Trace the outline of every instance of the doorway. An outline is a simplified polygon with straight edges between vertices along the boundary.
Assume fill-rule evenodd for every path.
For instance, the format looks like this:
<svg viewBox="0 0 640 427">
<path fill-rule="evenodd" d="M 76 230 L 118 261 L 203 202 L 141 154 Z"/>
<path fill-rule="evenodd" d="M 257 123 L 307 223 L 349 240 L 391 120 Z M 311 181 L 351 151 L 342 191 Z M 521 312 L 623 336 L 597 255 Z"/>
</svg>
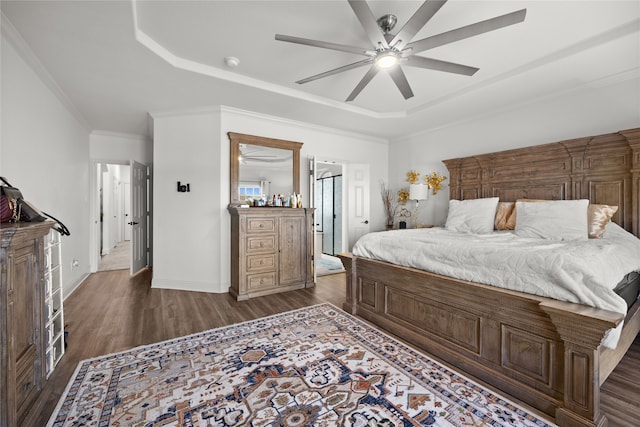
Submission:
<svg viewBox="0 0 640 427">
<path fill-rule="evenodd" d="M 129 269 L 131 275 L 150 265 L 151 253 L 151 235 L 149 231 L 151 224 L 151 213 L 148 208 L 152 201 L 150 168 L 134 160 L 126 161 L 107 161 L 95 159 L 92 163 L 90 178 L 91 196 L 91 215 L 90 258 L 91 272 L 107 269 Z M 121 259 L 108 267 L 100 266 L 101 261 L 110 260 L 104 257 L 119 253 Z"/>
<path fill-rule="evenodd" d="M 99 261 L 97 271 L 131 269 L 131 233 L 129 224 L 131 215 L 130 208 L 130 191 L 131 185 L 130 181 L 131 169 L 129 165 L 120 164 L 98 163 L 97 179 L 100 211 L 99 215 L 100 219 L 98 246 Z"/>
<path fill-rule="evenodd" d="M 318 177 L 316 181 L 316 204 L 317 214 L 316 225 L 319 238 L 322 242 L 321 246 L 321 253 L 331 255 L 335 255 L 342 252 L 342 226 L 343 222 L 342 205 L 342 166 L 334 164 L 323 164 L 318 162 Z"/>
<path fill-rule="evenodd" d="M 315 259 L 316 275 L 320 276 L 344 271 L 342 263 L 335 255 L 344 252 L 343 245 L 343 226 L 344 222 L 343 207 L 343 165 L 335 162 L 328 162 L 316 161 L 316 176 L 314 189 L 315 199 L 315 223 L 316 227 L 315 234 Z"/>
</svg>

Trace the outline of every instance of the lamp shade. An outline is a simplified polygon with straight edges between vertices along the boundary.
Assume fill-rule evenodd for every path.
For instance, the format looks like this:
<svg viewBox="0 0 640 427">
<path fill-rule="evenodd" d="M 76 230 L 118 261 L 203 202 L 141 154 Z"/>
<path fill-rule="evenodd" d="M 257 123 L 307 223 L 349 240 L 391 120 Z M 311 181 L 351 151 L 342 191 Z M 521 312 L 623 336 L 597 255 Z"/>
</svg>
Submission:
<svg viewBox="0 0 640 427">
<path fill-rule="evenodd" d="M 419 184 L 411 184 L 410 187 L 410 192 L 409 199 L 414 200 L 424 200 L 428 199 L 428 192 L 429 188 L 427 185 Z"/>
</svg>

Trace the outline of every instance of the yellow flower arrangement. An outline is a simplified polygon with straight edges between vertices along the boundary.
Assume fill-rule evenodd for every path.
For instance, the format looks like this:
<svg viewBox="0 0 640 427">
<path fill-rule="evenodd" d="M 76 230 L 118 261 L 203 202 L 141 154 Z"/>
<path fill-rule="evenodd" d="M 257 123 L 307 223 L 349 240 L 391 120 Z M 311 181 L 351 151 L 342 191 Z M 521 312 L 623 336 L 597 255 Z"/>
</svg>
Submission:
<svg viewBox="0 0 640 427">
<path fill-rule="evenodd" d="M 409 192 L 407 189 L 403 188 L 398 191 L 398 203 L 403 204 L 405 204 L 409 199 Z"/>
<path fill-rule="evenodd" d="M 433 195 L 436 195 L 438 191 L 442 189 L 443 188 L 442 183 L 446 178 L 446 177 L 435 172 L 434 171 L 431 175 L 427 175 L 424 179 L 427 183 L 429 187 L 433 190 Z"/>
<path fill-rule="evenodd" d="M 420 173 L 413 170 L 407 172 L 407 177 L 406 181 L 410 183 L 411 184 L 415 184 L 418 180 Z"/>
</svg>

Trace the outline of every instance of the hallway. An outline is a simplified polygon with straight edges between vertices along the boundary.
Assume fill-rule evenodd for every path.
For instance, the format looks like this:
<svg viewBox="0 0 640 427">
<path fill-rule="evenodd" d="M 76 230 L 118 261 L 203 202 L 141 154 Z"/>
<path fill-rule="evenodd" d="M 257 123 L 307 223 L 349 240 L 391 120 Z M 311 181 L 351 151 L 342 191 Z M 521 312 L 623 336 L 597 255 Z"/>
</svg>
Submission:
<svg viewBox="0 0 640 427">
<path fill-rule="evenodd" d="M 129 269 L 130 265 L 131 241 L 120 241 L 116 246 L 117 247 L 111 249 L 110 253 L 101 257 L 98 267 L 98 271 L 105 271 L 114 270 Z"/>
</svg>

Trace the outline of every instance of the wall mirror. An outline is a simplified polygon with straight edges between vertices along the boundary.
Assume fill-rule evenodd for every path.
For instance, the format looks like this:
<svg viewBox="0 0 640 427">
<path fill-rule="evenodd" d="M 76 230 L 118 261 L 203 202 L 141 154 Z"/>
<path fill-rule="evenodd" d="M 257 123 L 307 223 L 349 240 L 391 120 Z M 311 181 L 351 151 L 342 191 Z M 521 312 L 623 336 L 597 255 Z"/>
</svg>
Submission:
<svg viewBox="0 0 640 427">
<path fill-rule="evenodd" d="M 230 146 L 230 205 L 246 204 L 249 198 L 256 199 L 264 195 L 271 196 L 279 194 L 287 195 L 300 192 L 300 150 L 303 143 L 229 132 Z"/>
</svg>

